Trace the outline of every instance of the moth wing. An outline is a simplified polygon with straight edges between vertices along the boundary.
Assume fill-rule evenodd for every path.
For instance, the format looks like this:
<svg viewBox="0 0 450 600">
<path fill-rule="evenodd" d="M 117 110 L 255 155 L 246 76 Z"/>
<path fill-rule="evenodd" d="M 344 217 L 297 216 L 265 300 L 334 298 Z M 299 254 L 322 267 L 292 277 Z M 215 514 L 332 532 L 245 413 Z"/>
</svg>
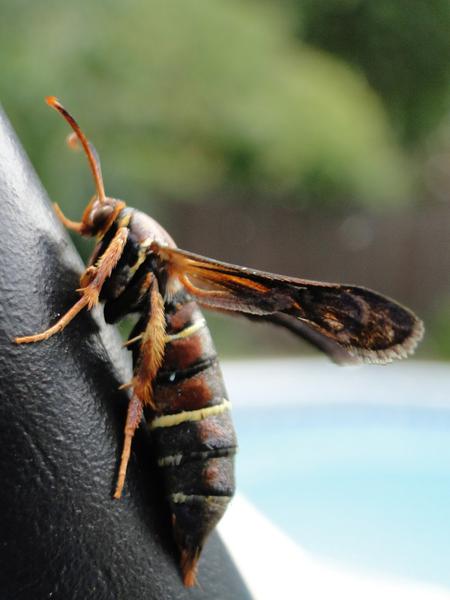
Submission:
<svg viewBox="0 0 450 600">
<path fill-rule="evenodd" d="M 276 325 L 284 328 L 313 346 L 325 354 L 335 363 L 339 365 L 354 365 L 363 362 L 359 356 L 350 354 L 345 347 L 334 340 L 320 333 L 316 330 L 310 327 L 298 318 L 282 313 L 274 313 L 270 315 L 259 316 L 245 315 L 250 319 L 256 321 L 262 321 Z"/>
<path fill-rule="evenodd" d="M 352 285 L 320 282 L 278 275 L 214 260 L 179 249 L 174 249 L 153 244 L 152 248 L 166 264 L 169 278 L 176 278 L 182 283 L 188 292 L 207 308 L 241 313 L 286 327 L 297 335 L 306 339 L 339 362 L 362 362 L 385 363 L 412 353 L 423 335 L 423 325 L 413 312 L 387 297 L 366 288 Z"/>
</svg>

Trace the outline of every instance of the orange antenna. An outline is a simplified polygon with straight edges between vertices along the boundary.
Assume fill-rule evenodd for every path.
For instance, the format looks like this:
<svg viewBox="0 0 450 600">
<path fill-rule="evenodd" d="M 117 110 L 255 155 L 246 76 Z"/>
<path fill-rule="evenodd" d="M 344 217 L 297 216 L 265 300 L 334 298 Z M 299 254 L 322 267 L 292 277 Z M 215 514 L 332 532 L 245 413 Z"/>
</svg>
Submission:
<svg viewBox="0 0 450 600">
<path fill-rule="evenodd" d="M 70 114 L 61 104 L 55 96 L 48 96 L 46 99 L 47 104 L 58 111 L 66 120 L 72 128 L 83 148 L 87 156 L 90 167 L 92 172 L 96 187 L 98 199 L 100 203 L 104 202 L 106 198 L 101 170 L 99 160 L 96 152 L 91 143 L 89 142 L 76 121 Z"/>
</svg>

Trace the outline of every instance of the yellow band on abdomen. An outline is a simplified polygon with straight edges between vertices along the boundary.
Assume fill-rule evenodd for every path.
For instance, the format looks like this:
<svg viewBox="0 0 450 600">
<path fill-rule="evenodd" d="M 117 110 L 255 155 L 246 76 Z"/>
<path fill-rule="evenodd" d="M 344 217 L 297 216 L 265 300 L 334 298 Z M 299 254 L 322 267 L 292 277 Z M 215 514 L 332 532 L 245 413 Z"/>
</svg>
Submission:
<svg viewBox="0 0 450 600">
<path fill-rule="evenodd" d="M 182 411 L 176 414 L 164 415 L 155 418 L 150 424 L 150 428 L 155 429 L 161 427 L 170 427 L 178 425 L 185 422 L 199 421 L 211 416 L 219 415 L 231 408 L 231 402 L 224 398 L 221 404 L 210 406 L 203 408 L 190 411 Z"/>
<path fill-rule="evenodd" d="M 181 331 L 175 334 L 167 335 L 165 337 L 165 343 L 169 343 L 176 340 L 185 338 L 192 335 L 205 326 L 205 319 L 200 319 L 191 325 L 187 327 Z"/>
</svg>

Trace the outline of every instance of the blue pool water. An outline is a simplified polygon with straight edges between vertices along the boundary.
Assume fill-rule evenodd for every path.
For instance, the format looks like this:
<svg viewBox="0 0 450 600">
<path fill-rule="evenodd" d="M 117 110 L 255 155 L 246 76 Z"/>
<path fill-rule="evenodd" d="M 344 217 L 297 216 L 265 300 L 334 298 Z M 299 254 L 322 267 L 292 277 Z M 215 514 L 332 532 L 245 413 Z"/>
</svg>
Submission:
<svg viewBox="0 0 450 600">
<path fill-rule="evenodd" d="M 224 372 L 233 403 L 235 421 L 240 443 L 237 472 L 238 489 L 299 544 L 317 555 L 351 567 L 450 586 L 450 402 L 447 396 L 450 385 L 450 366 L 424 363 L 345 370 L 317 361 L 271 361 L 264 363 L 225 365 Z"/>
</svg>

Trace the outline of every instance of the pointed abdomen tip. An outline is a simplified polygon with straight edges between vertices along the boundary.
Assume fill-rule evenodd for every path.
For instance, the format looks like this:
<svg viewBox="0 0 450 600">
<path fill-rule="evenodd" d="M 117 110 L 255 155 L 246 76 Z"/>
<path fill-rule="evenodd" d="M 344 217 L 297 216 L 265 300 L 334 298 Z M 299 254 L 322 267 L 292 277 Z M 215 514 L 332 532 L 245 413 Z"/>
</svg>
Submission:
<svg viewBox="0 0 450 600">
<path fill-rule="evenodd" d="M 183 577 L 183 582 L 185 587 L 192 587 L 196 585 L 197 581 L 197 564 L 199 559 L 200 551 L 198 550 L 191 552 L 184 550 L 181 553 L 181 559 L 180 564 Z"/>
</svg>

